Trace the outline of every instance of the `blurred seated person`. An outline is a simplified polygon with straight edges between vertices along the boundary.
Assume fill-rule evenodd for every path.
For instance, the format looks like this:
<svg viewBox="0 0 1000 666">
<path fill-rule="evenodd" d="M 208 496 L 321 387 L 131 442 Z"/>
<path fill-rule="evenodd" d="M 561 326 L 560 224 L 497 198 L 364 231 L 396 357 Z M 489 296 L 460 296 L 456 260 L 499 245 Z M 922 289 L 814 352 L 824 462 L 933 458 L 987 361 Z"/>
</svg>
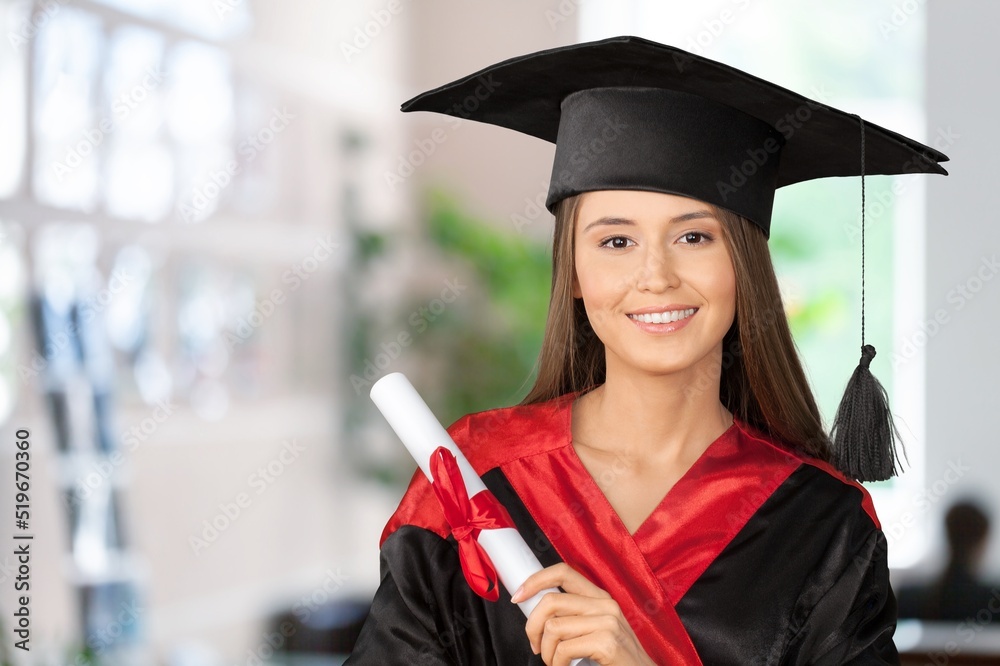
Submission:
<svg viewBox="0 0 1000 666">
<path fill-rule="evenodd" d="M 972 501 L 961 501 L 950 507 L 945 518 L 945 528 L 950 552 L 948 563 L 936 580 L 924 585 L 901 586 L 898 593 L 898 617 L 943 621 L 960 621 L 976 617 L 980 610 L 1000 608 L 1000 585 L 990 586 L 979 581 L 977 573 L 988 540 L 989 520 L 984 511 Z M 1000 613 L 990 613 L 993 622 L 1000 625 Z"/>
</svg>

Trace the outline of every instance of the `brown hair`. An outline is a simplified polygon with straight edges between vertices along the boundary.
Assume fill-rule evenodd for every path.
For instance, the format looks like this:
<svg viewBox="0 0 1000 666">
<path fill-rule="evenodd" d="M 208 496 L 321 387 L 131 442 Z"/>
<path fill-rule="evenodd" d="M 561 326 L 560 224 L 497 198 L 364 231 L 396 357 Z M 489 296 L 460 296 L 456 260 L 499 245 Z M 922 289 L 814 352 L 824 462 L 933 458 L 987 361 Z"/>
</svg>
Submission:
<svg viewBox="0 0 1000 666">
<path fill-rule="evenodd" d="M 739 419 L 780 441 L 787 446 L 829 462 L 830 445 L 789 328 L 765 235 L 756 224 L 727 210 L 713 207 L 723 227 L 723 240 L 729 249 L 736 280 L 736 315 L 732 326 L 723 338 L 719 401 Z M 520 404 L 528 405 L 593 387 L 605 382 L 605 347 L 591 327 L 582 301 L 571 294 L 574 271 L 574 234 L 580 194 L 563 199 L 557 206 L 554 232 L 552 284 L 548 316 L 537 366 L 538 372 L 533 388 Z"/>
</svg>

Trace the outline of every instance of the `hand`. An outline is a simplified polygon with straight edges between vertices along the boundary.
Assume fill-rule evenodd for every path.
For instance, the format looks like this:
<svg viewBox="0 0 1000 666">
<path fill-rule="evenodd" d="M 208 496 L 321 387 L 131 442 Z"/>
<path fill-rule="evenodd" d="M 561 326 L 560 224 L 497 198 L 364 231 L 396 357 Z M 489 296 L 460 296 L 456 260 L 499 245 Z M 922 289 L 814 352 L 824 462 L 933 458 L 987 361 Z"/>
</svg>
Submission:
<svg viewBox="0 0 1000 666">
<path fill-rule="evenodd" d="M 572 659 L 587 657 L 604 666 L 656 666 L 642 647 L 618 605 L 607 592 L 598 587 L 564 562 L 544 569 L 530 576 L 513 596 L 511 601 L 520 602 L 547 588 L 561 587 L 565 594 L 545 594 L 527 619 L 526 630 L 533 652 L 539 654 L 547 666 L 568 666 Z"/>
</svg>

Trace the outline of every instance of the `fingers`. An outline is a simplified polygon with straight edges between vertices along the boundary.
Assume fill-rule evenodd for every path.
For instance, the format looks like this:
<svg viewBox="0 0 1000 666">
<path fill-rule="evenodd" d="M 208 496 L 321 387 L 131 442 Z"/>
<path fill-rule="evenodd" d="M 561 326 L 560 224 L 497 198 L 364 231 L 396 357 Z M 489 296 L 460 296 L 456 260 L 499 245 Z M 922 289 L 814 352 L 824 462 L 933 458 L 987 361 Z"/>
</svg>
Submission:
<svg viewBox="0 0 1000 666">
<path fill-rule="evenodd" d="M 609 616 L 572 616 L 550 618 L 545 625 L 539 652 L 544 662 L 550 666 L 567 666 L 573 659 L 587 657 L 599 663 L 617 663 L 621 644 L 622 629 L 614 618 Z"/>
<path fill-rule="evenodd" d="M 589 581 L 588 579 L 565 563 L 558 563 L 529 576 L 518 590 L 512 596 L 512 602 L 517 603 L 532 596 L 542 590 L 554 587 L 560 587 L 568 593 L 597 598 L 610 598 L 609 594 Z"/>
<path fill-rule="evenodd" d="M 530 576 L 511 598 L 516 604 L 546 589 L 561 587 L 566 593 L 543 595 L 527 619 L 525 629 L 533 652 L 541 655 L 544 662 L 550 666 L 568 666 L 573 659 L 588 657 L 601 664 L 647 664 L 651 663 L 623 614 L 620 607 L 608 593 L 590 582 L 587 578 L 563 562 L 546 568 Z"/>
<path fill-rule="evenodd" d="M 544 636 L 553 621 L 578 617 L 596 617 L 605 616 L 611 619 L 617 625 L 617 618 L 621 616 L 620 607 L 611 597 L 599 599 L 566 593 L 568 594 L 547 594 L 542 597 L 539 603 L 527 619 L 525 627 L 533 652 L 538 653 L 544 641 Z M 559 622 L 555 626 L 562 626 Z"/>
</svg>

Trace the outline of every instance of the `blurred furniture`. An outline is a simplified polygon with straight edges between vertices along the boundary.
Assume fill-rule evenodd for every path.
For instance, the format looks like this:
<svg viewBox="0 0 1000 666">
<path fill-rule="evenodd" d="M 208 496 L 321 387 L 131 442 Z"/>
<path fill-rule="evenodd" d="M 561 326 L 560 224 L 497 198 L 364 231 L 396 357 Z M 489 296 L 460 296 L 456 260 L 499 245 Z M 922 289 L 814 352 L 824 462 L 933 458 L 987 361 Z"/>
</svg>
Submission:
<svg viewBox="0 0 1000 666">
<path fill-rule="evenodd" d="M 283 635 L 285 639 L 275 661 L 292 666 L 332 666 L 342 664 L 353 649 L 363 625 L 370 611 L 370 601 L 355 599 L 342 599 L 329 602 L 305 613 L 300 609 L 287 611 L 275 616 L 269 623 L 268 635 Z"/>
<path fill-rule="evenodd" d="M 902 666 L 929 666 L 1000 665 L 1000 624 L 993 620 L 994 613 L 986 608 L 979 618 L 970 618 L 960 623 L 946 622 L 926 622 L 914 620 L 899 620 L 895 636 L 895 642 L 900 653 Z"/>
</svg>

